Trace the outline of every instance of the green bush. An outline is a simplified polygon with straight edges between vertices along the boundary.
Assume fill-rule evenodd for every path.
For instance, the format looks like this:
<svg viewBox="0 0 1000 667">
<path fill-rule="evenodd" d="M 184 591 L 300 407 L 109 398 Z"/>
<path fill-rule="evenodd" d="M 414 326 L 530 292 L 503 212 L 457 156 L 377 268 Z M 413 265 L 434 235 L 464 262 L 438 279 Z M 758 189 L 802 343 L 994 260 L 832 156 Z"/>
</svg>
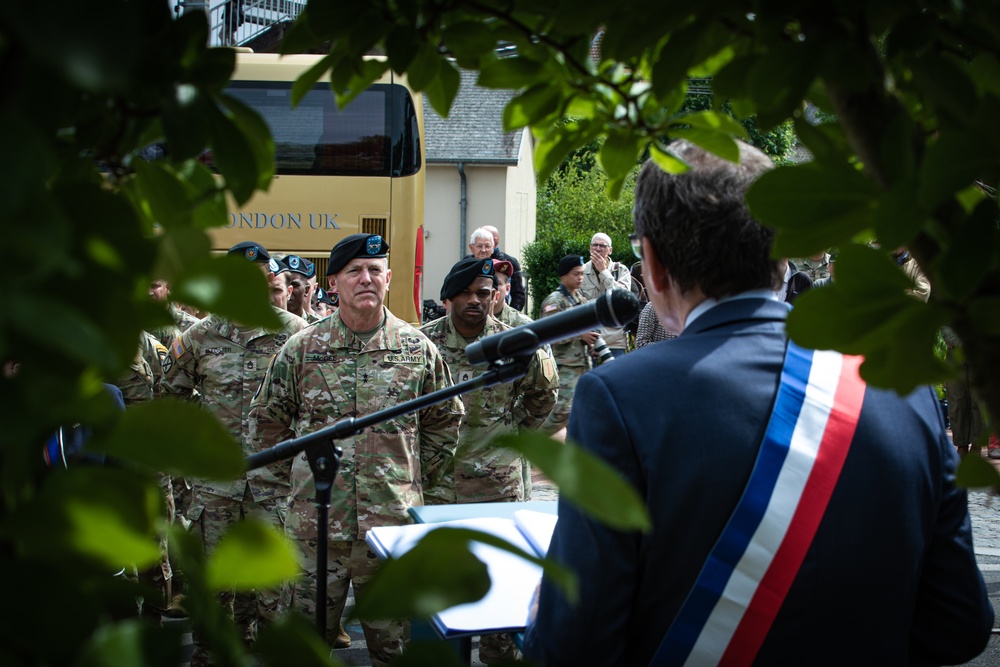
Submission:
<svg viewBox="0 0 1000 667">
<path fill-rule="evenodd" d="M 532 302 L 531 317 L 537 317 L 541 301 L 559 286 L 557 267 L 560 258 L 570 254 L 578 254 L 589 260 L 589 242 L 594 233 L 603 232 L 612 238 L 612 258 L 630 267 L 636 261 L 628 239 L 633 230 L 632 213 L 635 179 L 638 167 L 627 178 L 619 198 L 613 201 L 606 193 L 607 177 L 600 168 L 592 168 L 574 159 L 566 163 L 564 167 L 552 175 L 538 195 L 536 240 L 525 246 L 522 252 L 522 265 L 530 278 L 529 291 Z"/>
</svg>

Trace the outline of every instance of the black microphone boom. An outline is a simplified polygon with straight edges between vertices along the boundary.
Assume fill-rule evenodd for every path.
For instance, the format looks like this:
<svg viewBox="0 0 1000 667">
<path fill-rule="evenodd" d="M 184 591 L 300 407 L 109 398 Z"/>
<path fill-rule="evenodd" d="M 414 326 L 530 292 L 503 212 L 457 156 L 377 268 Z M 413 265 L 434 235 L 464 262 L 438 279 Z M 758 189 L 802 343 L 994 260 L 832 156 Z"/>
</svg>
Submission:
<svg viewBox="0 0 1000 667">
<path fill-rule="evenodd" d="M 599 326 L 615 328 L 624 326 L 638 316 L 640 309 L 640 301 L 630 290 L 611 290 L 594 300 L 559 313 L 485 338 L 467 346 L 466 351 L 468 360 L 475 365 L 491 363 L 508 358 L 516 358 L 530 354 L 543 345 L 559 341 L 593 330 Z"/>
</svg>

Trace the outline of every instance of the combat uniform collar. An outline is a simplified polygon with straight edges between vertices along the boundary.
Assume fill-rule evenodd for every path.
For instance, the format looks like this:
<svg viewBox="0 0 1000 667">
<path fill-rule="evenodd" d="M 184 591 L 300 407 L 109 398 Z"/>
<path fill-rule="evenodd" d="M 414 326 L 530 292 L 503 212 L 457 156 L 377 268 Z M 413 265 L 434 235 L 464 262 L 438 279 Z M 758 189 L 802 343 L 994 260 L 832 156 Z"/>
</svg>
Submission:
<svg viewBox="0 0 1000 667">
<path fill-rule="evenodd" d="M 399 320 L 383 305 L 384 322 L 382 326 L 368 342 L 359 349 L 363 351 L 384 350 L 392 350 L 397 351 L 403 349 L 404 345 L 400 333 Z M 351 343 L 351 348 L 355 347 L 353 342 L 363 343 L 360 339 L 356 337 L 353 331 L 342 321 L 340 308 L 323 321 L 330 321 L 330 326 L 336 330 L 336 334 L 341 340 Z"/>
<path fill-rule="evenodd" d="M 248 327 L 242 326 L 220 315 L 210 314 L 206 319 L 210 320 L 212 327 L 223 337 L 235 343 L 239 343 L 266 335 L 276 333 L 261 327 Z M 270 306 L 278 317 L 282 324 L 281 330 L 284 330 L 289 313 L 272 305 Z"/>
<path fill-rule="evenodd" d="M 467 345 L 465 337 L 460 334 L 455 327 L 450 314 L 445 317 L 445 345 L 450 348 L 464 350 Z M 485 337 L 504 330 L 505 326 L 490 313 L 484 325 L 483 329 L 477 337 L 476 341 L 480 340 Z"/>
</svg>

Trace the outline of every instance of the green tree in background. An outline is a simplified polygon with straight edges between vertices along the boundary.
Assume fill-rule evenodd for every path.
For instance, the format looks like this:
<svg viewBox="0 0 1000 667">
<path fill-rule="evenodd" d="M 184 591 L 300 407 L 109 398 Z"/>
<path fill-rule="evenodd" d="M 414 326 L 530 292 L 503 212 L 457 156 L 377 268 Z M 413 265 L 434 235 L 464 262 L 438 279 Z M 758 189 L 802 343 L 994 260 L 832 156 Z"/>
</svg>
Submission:
<svg viewBox="0 0 1000 667">
<path fill-rule="evenodd" d="M 531 317 L 537 317 L 541 301 L 560 284 L 556 269 L 559 259 L 568 254 L 578 254 L 588 257 L 590 237 L 597 231 L 611 235 L 613 248 L 612 258 L 630 267 L 636 260 L 627 239 L 633 230 L 632 208 L 634 201 L 634 186 L 639 164 L 631 170 L 617 198 L 608 196 L 609 179 L 597 160 L 602 144 L 598 139 L 574 151 L 539 188 L 537 196 L 536 238 L 522 250 L 523 265 L 530 279 L 529 288 L 533 306 Z M 765 152 L 778 164 L 790 163 L 795 151 L 795 137 L 790 120 L 766 132 L 760 132 L 753 117 L 740 121 L 746 130 L 749 141 Z M 684 107 L 685 111 L 706 111 L 711 109 L 711 94 L 704 90 L 696 94 L 689 94 Z M 728 104 L 722 104 L 723 110 L 731 114 Z"/>
</svg>

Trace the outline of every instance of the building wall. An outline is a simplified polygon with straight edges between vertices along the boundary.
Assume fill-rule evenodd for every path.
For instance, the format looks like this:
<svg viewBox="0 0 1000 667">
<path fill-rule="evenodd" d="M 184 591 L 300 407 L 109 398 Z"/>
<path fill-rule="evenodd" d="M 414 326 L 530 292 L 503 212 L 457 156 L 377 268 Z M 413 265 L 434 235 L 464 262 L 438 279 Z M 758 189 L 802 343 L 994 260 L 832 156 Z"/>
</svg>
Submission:
<svg viewBox="0 0 1000 667">
<path fill-rule="evenodd" d="M 452 265 L 468 253 L 468 236 L 478 227 L 485 225 L 496 226 L 502 233 L 506 226 L 507 206 L 507 168 L 502 166 L 466 165 L 467 228 L 464 239 L 460 239 L 460 178 L 457 165 L 429 165 L 426 173 L 424 297 L 439 300 L 439 292 L 444 279 Z"/>
<path fill-rule="evenodd" d="M 500 229 L 502 249 L 520 259 L 522 245 L 535 239 L 536 190 L 529 135 L 522 138 L 518 166 L 465 164 L 467 215 L 465 237 L 460 240 L 460 178 L 456 164 L 429 164 L 426 171 L 424 298 L 439 301 L 440 288 L 451 266 L 468 253 L 468 237 L 478 226 L 491 225 Z"/>
</svg>

